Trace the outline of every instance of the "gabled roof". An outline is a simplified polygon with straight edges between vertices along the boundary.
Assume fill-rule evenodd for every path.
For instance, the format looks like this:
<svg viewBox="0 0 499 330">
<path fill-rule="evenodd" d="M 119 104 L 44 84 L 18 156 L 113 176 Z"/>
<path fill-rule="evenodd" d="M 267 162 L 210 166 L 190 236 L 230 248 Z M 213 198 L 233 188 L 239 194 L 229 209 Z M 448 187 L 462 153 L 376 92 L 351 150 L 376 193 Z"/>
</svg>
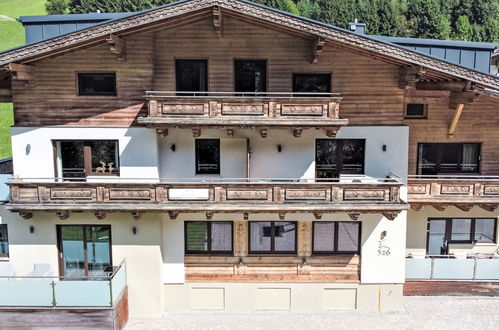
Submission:
<svg viewBox="0 0 499 330">
<path fill-rule="evenodd" d="M 252 20 L 281 29 L 309 36 L 324 37 L 326 41 L 347 49 L 385 60 L 403 66 L 419 65 L 429 70 L 427 74 L 429 79 L 442 80 L 459 78 L 473 82 L 479 87 L 486 87 L 499 90 L 499 78 L 454 64 L 380 40 L 326 24 L 276 10 L 244 0 L 186 0 L 173 3 L 102 23 L 91 27 L 47 40 L 0 53 L 0 66 L 13 62 L 24 63 L 32 62 L 42 58 L 74 49 L 103 42 L 112 34 L 123 35 L 128 35 L 140 30 L 152 29 L 159 24 L 184 24 L 194 19 L 210 15 L 212 6 L 218 6 L 224 11 L 242 18 Z"/>
</svg>

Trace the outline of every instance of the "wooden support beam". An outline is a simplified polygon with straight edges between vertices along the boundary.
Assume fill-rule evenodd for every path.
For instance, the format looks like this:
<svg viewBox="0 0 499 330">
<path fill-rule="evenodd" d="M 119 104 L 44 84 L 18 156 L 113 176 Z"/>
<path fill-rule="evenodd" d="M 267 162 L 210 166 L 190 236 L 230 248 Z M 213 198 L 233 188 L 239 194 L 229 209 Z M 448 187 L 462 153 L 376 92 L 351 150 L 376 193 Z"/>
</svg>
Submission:
<svg viewBox="0 0 499 330">
<path fill-rule="evenodd" d="M 192 133 L 194 138 L 197 138 L 201 136 L 201 129 L 199 128 L 192 128 Z"/>
<path fill-rule="evenodd" d="M 392 221 L 398 216 L 399 212 L 395 211 L 385 211 L 387 212 L 382 212 L 382 215 L 389 220 Z"/>
<path fill-rule="evenodd" d="M 110 51 L 114 54 L 116 55 L 117 60 L 121 62 L 125 62 L 126 60 L 126 41 L 122 38 L 114 34 L 110 34 L 108 38 L 106 40 L 107 42 L 110 46 Z"/>
<path fill-rule="evenodd" d="M 175 211 L 170 211 L 169 213 L 168 211 L 169 217 L 172 220 L 178 219 L 177 218 L 179 214 L 179 212 Z"/>
<path fill-rule="evenodd" d="M 337 128 L 330 128 L 332 129 L 327 129 L 326 131 L 326 135 L 331 138 L 335 138 L 339 129 Z"/>
<path fill-rule="evenodd" d="M 156 129 L 157 134 L 161 135 L 163 138 L 167 136 L 168 136 L 169 132 L 170 131 L 166 128 L 161 128 L 163 129 Z"/>
<path fill-rule="evenodd" d="M 68 211 L 58 211 L 60 212 L 56 212 L 56 214 L 60 219 L 61 220 L 65 220 L 69 218 L 70 214 L 70 212 Z"/>
<path fill-rule="evenodd" d="M 426 69 L 420 66 L 410 66 L 408 67 L 401 67 L 399 70 L 399 88 L 401 89 L 405 89 L 415 87 L 417 83 L 426 72 Z"/>
<path fill-rule="evenodd" d="M 12 89 L 2 88 L 0 90 L 0 97 L 3 96 L 10 96 L 8 97 L 12 96 Z"/>
<path fill-rule="evenodd" d="M 232 138 L 234 135 L 234 130 L 232 129 L 227 129 L 227 135 Z"/>
<path fill-rule="evenodd" d="M 300 138 L 302 134 L 302 132 L 303 130 L 298 128 L 294 128 L 296 129 L 293 129 L 293 136 L 297 138 Z"/>
<path fill-rule="evenodd" d="M 489 212 L 493 212 L 498 208 L 499 204 L 478 204 L 479 207 Z"/>
<path fill-rule="evenodd" d="M 321 54 L 323 51 L 325 42 L 325 38 L 320 36 L 317 36 L 314 42 L 313 49 L 312 54 L 313 52 L 312 63 L 312 64 L 316 64 L 319 62 L 319 58 Z"/>
<path fill-rule="evenodd" d="M 437 210 L 443 212 L 441 211 L 445 211 L 448 206 L 447 204 L 439 203 L 435 203 L 430 205 Z"/>
<path fill-rule="evenodd" d="M 261 137 L 263 138 L 267 138 L 268 130 L 266 129 L 261 129 L 260 134 L 261 132 Z"/>
<path fill-rule="evenodd" d="M 318 212 L 315 212 L 313 213 L 316 220 L 318 220 L 322 219 L 322 213 Z"/>
<path fill-rule="evenodd" d="M 415 211 L 420 211 L 422 209 L 423 205 L 422 203 L 415 203 L 411 202 L 410 204 L 410 208 Z"/>
<path fill-rule="evenodd" d="M 452 109 L 457 109 L 457 107 L 461 104 L 469 104 L 473 102 L 477 97 L 479 95 L 475 92 L 471 91 L 464 91 L 460 92 L 451 92 L 449 98 L 449 108 Z"/>
<path fill-rule="evenodd" d="M 468 85 L 468 81 L 418 81 L 416 84 L 416 90 L 424 90 L 445 91 L 451 91 L 460 92 L 466 89 Z"/>
<path fill-rule="evenodd" d="M 464 106 L 464 104 L 459 104 L 456 109 L 450 124 L 449 127 L 448 134 L 449 136 L 453 136 L 455 132 L 461 116 Z"/>
<path fill-rule="evenodd" d="M 106 212 L 104 211 L 96 211 L 94 214 L 97 219 L 99 220 L 103 220 L 106 216 Z"/>
<path fill-rule="evenodd" d="M 136 220 L 140 220 L 142 218 L 143 214 L 143 212 L 138 211 L 135 211 L 131 212 L 131 214 L 135 221 Z"/>
<path fill-rule="evenodd" d="M 348 216 L 352 219 L 351 220 L 357 221 L 360 215 L 360 212 L 347 212 Z"/>
<path fill-rule="evenodd" d="M 12 78 L 13 80 L 24 81 L 30 81 L 34 79 L 34 67 L 30 65 L 19 64 L 15 63 L 10 63 L 7 67 L 7 68 L 11 73 Z"/>
<path fill-rule="evenodd" d="M 27 211 L 20 211 L 19 214 L 23 219 L 28 220 L 33 218 L 33 212 Z"/>
<path fill-rule="evenodd" d="M 222 9 L 218 6 L 214 6 L 213 9 L 213 24 L 216 36 L 219 38 L 223 38 L 223 22 Z"/>
<path fill-rule="evenodd" d="M 212 220 L 213 218 L 214 213 L 212 212 L 206 212 L 206 219 L 208 220 Z"/>
<path fill-rule="evenodd" d="M 245 213 L 247 212 L 243 213 L 243 219 L 247 221 L 248 219 L 249 221 L 249 213 Z"/>
<path fill-rule="evenodd" d="M 285 214 L 287 213 L 283 212 L 279 212 L 279 219 L 281 220 L 285 220 Z"/>
<path fill-rule="evenodd" d="M 462 211 L 466 212 L 470 211 L 473 207 L 475 205 L 471 204 L 464 204 L 458 203 L 460 204 L 453 204 L 454 206 Z"/>
</svg>

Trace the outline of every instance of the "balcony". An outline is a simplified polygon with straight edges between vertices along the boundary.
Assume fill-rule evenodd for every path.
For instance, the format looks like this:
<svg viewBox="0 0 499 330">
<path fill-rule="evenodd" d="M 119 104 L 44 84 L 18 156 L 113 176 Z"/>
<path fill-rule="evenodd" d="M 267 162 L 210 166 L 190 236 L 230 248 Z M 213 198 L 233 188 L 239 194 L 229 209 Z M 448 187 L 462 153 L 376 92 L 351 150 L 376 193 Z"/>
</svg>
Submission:
<svg viewBox="0 0 499 330">
<path fill-rule="evenodd" d="M 452 205 L 464 211 L 468 211 L 474 206 L 478 206 L 487 211 L 493 212 L 499 205 L 499 177 L 495 176 L 413 176 L 408 178 L 408 200 L 413 210 L 420 210 L 422 206 L 429 205 L 440 211 L 446 210 L 447 206 Z"/>
<path fill-rule="evenodd" d="M 253 128 L 260 129 L 262 136 L 266 137 L 266 130 L 270 128 L 291 128 L 295 136 L 299 137 L 303 129 L 312 128 L 325 130 L 328 136 L 334 136 L 339 128 L 348 124 L 348 120 L 339 118 L 339 105 L 341 98 L 339 94 L 327 93 L 244 93 L 222 92 L 201 92 L 147 91 L 144 97 L 148 102 L 148 116 L 138 118 L 139 123 L 160 130 L 165 134 L 167 128 L 191 128 L 195 136 L 200 134 L 199 130 L 203 128 L 225 128 L 231 130 L 235 128 Z"/>
<path fill-rule="evenodd" d="M 11 199 L 6 209 L 20 213 L 25 218 L 31 217 L 33 211 L 56 211 L 61 218 L 67 218 L 70 211 L 92 211 L 105 217 L 105 211 L 115 211 L 130 212 L 138 219 L 143 212 L 168 212 L 171 218 L 175 218 L 179 213 L 206 212 L 206 217 L 210 220 L 214 213 L 278 213 L 282 220 L 287 212 L 301 212 L 314 213 L 317 219 L 321 219 L 322 213 L 335 212 L 347 212 L 355 221 L 361 213 L 379 213 L 390 219 L 394 219 L 399 212 L 408 208 L 407 204 L 399 198 L 401 182 L 393 178 L 376 179 L 372 178 L 363 179 L 328 179 L 328 181 L 299 179 L 241 179 L 187 180 L 159 180 L 144 183 L 144 179 L 101 179 L 97 182 L 66 182 L 61 179 L 16 179 L 8 183 L 11 193 Z"/>
</svg>

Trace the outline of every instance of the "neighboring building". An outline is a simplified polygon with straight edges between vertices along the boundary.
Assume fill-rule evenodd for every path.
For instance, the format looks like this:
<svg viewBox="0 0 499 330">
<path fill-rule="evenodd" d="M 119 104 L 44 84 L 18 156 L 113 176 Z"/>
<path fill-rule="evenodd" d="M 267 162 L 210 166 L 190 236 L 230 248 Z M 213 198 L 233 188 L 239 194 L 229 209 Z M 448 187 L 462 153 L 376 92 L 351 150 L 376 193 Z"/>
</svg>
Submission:
<svg viewBox="0 0 499 330">
<path fill-rule="evenodd" d="M 388 42 L 281 12 L 241 0 L 189 0 L 128 15 L 1 53 L 0 66 L 7 68 L 0 77 L 0 100 L 14 102 L 15 124 L 12 128 L 14 179 L 9 183 L 11 196 L 1 223 L 8 226 L 9 264 L 17 276 L 26 274 L 39 264 L 47 265 L 58 278 L 34 284 L 43 293 L 51 283 L 54 297 L 50 302 L 0 297 L 0 306 L 45 306 L 52 313 L 72 307 L 107 307 L 108 319 L 125 319 L 127 302 L 132 316 L 159 316 L 167 310 L 214 309 L 238 311 L 283 309 L 297 311 L 354 308 L 364 310 L 395 310 L 401 308 L 407 253 L 426 253 L 426 227 L 430 218 L 473 218 L 467 221 L 446 220 L 446 235 L 459 235 L 459 241 L 451 239 L 450 250 L 435 251 L 438 232 L 432 231 L 430 254 L 446 254 L 457 250 L 495 252 L 499 180 L 483 176 L 497 173 L 499 100 L 486 91 L 499 89 L 499 78 Z M 122 260 L 126 260 L 126 291 L 124 282 Z M 10 280 L 2 289 L 16 290 Z M 82 278 L 87 281 L 64 281 L 68 278 Z M 481 175 L 456 179 L 456 175 Z M 39 18 L 42 26 L 51 18 Z M 77 17 L 66 17 L 77 25 Z"/>
</svg>

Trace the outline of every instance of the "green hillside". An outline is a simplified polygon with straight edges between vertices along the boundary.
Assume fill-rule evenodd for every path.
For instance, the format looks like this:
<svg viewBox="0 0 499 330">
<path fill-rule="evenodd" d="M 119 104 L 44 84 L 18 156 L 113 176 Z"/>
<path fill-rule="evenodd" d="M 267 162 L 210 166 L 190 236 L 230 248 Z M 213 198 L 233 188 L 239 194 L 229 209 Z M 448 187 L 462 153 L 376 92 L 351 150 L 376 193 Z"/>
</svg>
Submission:
<svg viewBox="0 0 499 330">
<path fill-rule="evenodd" d="M 25 43 L 24 30 L 23 25 L 14 20 L 20 16 L 37 15 L 42 15 L 46 13 L 45 8 L 45 4 L 46 0 L 0 0 L 0 51 L 18 46 Z M 13 113 L 11 104 L 0 103 L 0 159 L 6 158 L 11 156 L 10 126 L 13 124 Z"/>
</svg>

